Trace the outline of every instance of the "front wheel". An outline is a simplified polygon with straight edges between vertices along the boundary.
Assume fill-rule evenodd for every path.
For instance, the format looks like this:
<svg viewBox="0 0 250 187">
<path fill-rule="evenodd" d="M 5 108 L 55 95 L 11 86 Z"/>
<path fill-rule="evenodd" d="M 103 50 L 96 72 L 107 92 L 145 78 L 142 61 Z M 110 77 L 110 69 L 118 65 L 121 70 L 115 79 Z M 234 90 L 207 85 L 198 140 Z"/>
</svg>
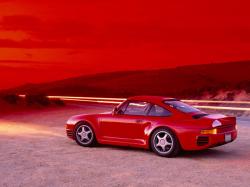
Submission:
<svg viewBox="0 0 250 187">
<path fill-rule="evenodd" d="M 153 151 L 157 154 L 161 156 L 168 157 L 173 157 L 177 155 L 180 151 L 180 147 L 179 142 L 177 138 L 173 132 L 168 129 L 164 128 L 160 128 L 156 130 L 155 130 L 152 135 L 151 138 L 151 147 Z"/>
<path fill-rule="evenodd" d="M 90 125 L 86 123 L 81 123 L 78 125 L 77 126 L 75 130 L 75 140 L 77 143 L 78 144 L 85 147 L 90 147 L 95 145 L 96 144 L 96 140 L 94 132 Z"/>
</svg>

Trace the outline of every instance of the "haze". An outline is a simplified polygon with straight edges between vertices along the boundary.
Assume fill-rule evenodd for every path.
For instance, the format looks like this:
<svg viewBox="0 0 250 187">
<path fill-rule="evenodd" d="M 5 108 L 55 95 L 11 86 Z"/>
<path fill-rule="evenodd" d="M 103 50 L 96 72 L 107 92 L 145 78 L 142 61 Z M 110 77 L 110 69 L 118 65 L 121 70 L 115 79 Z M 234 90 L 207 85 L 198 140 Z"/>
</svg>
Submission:
<svg viewBox="0 0 250 187">
<path fill-rule="evenodd" d="M 199 64 L 249 60 L 250 56 L 250 21 L 249 1 L 228 1 L 223 0 L 219 1 L 210 0 L 206 1 L 145 1 L 132 0 L 122 1 L 107 0 L 109 1 L 91 0 L 55 1 L 43 0 L 32 1 L 28 0 L 0 0 L 0 90 L 28 83 L 34 83 L 62 79 L 74 76 L 116 71 L 131 70 L 168 68 L 193 64 Z"/>
</svg>

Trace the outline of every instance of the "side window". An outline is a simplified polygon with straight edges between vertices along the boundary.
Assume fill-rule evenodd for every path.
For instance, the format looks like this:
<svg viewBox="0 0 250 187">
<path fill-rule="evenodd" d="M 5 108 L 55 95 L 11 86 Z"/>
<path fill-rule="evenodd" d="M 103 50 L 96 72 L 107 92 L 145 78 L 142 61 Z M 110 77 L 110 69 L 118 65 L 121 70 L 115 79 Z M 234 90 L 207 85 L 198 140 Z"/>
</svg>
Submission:
<svg viewBox="0 0 250 187">
<path fill-rule="evenodd" d="M 117 113 L 120 114 L 124 114 L 127 106 L 128 104 L 126 101 L 125 104 L 124 102 L 120 108 L 119 106 L 119 109 Z"/>
<path fill-rule="evenodd" d="M 130 102 L 127 107 L 124 113 L 124 114 L 131 115 L 146 115 L 147 109 L 148 111 L 149 103 L 145 102 Z"/>
<path fill-rule="evenodd" d="M 152 105 L 152 106 L 148 114 L 148 116 L 163 116 L 161 117 L 166 116 L 164 117 L 169 116 L 171 115 L 171 112 L 170 112 L 162 107 L 161 107 L 157 105 Z"/>
</svg>

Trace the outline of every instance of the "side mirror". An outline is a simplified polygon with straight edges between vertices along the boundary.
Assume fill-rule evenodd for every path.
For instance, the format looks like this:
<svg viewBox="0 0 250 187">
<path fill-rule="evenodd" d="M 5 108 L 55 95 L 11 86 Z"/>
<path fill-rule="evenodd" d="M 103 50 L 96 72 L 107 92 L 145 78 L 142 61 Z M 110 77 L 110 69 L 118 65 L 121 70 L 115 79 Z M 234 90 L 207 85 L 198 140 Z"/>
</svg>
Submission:
<svg viewBox="0 0 250 187">
<path fill-rule="evenodd" d="M 115 107 L 112 112 L 113 115 L 117 115 L 115 114 L 122 115 L 123 113 L 123 111 L 118 108 L 120 107 Z"/>
<path fill-rule="evenodd" d="M 113 115 L 117 114 L 118 110 L 118 107 L 115 107 L 112 112 Z"/>
</svg>

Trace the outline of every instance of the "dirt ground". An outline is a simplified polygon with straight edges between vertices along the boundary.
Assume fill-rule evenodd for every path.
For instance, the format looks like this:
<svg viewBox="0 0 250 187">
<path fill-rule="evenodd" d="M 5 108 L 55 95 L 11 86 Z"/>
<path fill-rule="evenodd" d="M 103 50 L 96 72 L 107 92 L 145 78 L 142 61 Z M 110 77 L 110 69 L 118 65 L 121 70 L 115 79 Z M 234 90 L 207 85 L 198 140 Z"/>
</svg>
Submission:
<svg viewBox="0 0 250 187">
<path fill-rule="evenodd" d="M 0 186 L 88 186 L 179 186 L 249 186 L 250 182 L 250 119 L 247 118 L 238 120 L 239 128 L 239 137 L 235 142 L 220 147 L 198 152 L 185 152 L 176 158 L 162 158 L 149 151 L 138 149 L 107 146 L 100 146 L 93 148 L 85 148 L 81 147 L 66 137 L 64 124 L 67 118 L 73 115 L 83 113 L 91 113 L 107 111 L 111 110 L 112 106 L 94 105 L 86 105 L 84 106 L 72 106 L 31 111 L 0 115 Z"/>
</svg>

